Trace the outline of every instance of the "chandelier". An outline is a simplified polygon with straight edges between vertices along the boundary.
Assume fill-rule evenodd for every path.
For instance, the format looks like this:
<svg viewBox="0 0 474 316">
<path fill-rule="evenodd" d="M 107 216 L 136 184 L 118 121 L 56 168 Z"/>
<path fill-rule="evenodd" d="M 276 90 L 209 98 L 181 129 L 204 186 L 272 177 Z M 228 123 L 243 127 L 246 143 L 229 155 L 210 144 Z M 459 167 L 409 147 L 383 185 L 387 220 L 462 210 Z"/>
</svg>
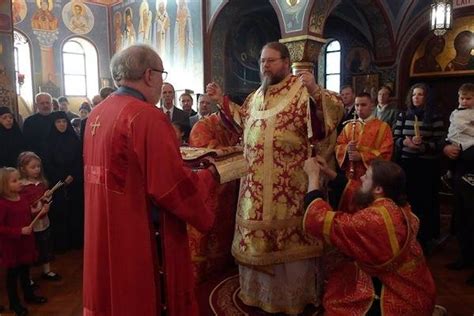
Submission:
<svg viewBox="0 0 474 316">
<path fill-rule="evenodd" d="M 431 7 L 431 29 L 435 35 L 440 36 L 446 33 L 446 31 L 451 29 L 452 23 L 452 9 L 453 5 L 451 0 L 433 0 Z"/>
</svg>

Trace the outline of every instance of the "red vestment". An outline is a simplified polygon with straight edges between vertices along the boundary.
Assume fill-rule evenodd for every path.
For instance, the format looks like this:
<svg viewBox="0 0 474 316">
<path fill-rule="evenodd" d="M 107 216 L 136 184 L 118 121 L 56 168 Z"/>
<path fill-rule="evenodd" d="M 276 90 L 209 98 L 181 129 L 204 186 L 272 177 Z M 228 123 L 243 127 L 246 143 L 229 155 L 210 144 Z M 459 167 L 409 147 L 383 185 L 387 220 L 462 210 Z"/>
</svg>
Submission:
<svg viewBox="0 0 474 316">
<path fill-rule="evenodd" d="M 390 160 L 393 152 L 393 140 L 391 128 L 387 123 L 375 118 L 371 118 L 364 121 L 358 119 L 355 125 L 351 123 L 346 124 L 343 130 L 338 136 L 335 149 L 336 159 L 340 167 L 345 173 L 348 181 L 340 200 L 338 209 L 353 212 L 357 209 L 352 199 L 361 185 L 360 177 L 364 175 L 368 167 L 373 159 L 380 158 L 386 160 Z M 354 173 L 352 177 L 350 175 L 350 162 L 348 156 L 348 145 L 351 140 L 355 140 L 357 144 L 357 150 L 361 156 L 361 161 L 353 161 Z"/>
<path fill-rule="evenodd" d="M 374 301 L 375 294 L 372 277 L 377 277 L 382 283 L 380 302 L 382 314 L 388 316 L 409 315 L 413 316 L 432 315 L 435 302 L 435 284 L 426 263 L 420 246 L 416 239 L 419 222 L 409 207 L 399 207 L 390 199 L 381 198 L 376 200 L 372 205 L 353 214 L 345 212 L 333 212 L 329 204 L 321 199 L 316 199 L 308 206 L 303 223 L 306 232 L 314 236 L 325 239 L 325 247 L 335 247 L 341 254 L 332 257 L 332 262 L 327 264 L 328 272 L 326 285 L 324 290 L 323 305 L 326 315 L 365 315 Z"/>
<path fill-rule="evenodd" d="M 159 315 L 165 304 L 169 316 L 198 315 L 195 297 L 186 226 L 186 222 L 203 231 L 210 230 L 214 221 L 214 215 L 204 204 L 204 198 L 216 186 L 211 174 L 207 169 L 196 174 L 183 166 L 174 130 L 165 115 L 155 106 L 128 95 L 114 94 L 97 106 L 89 116 L 85 132 L 84 156 L 85 174 L 85 236 L 84 259 L 84 316 L 102 316 Z M 162 268 L 158 266 L 158 254 L 151 208 L 157 209 L 164 265 L 165 284 L 161 284 L 159 275 Z"/>
<path fill-rule="evenodd" d="M 188 227 L 192 260 L 195 277 L 199 281 L 204 281 L 212 274 L 219 273 L 233 263 L 233 258 L 231 254 L 231 247 L 234 233 L 235 219 L 239 181 L 235 180 L 227 183 L 221 184 L 217 187 L 216 220 L 216 224 L 212 230 L 207 234 L 199 233 L 196 229 L 191 226 Z M 217 149 L 236 145 L 239 141 L 239 136 L 225 128 L 218 114 L 212 114 L 203 118 L 196 122 L 191 131 L 189 139 L 189 144 L 194 147 L 201 147 Z"/>
</svg>

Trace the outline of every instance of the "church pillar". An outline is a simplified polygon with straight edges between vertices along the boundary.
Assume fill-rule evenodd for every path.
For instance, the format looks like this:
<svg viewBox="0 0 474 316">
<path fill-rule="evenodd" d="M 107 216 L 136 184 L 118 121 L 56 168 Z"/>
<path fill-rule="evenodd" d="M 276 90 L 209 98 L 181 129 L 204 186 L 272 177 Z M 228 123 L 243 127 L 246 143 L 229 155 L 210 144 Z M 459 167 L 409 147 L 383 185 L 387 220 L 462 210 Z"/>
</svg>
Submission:
<svg viewBox="0 0 474 316">
<path fill-rule="evenodd" d="M 0 104 L 10 107 L 13 112 L 18 116 L 18 110 L 16 94 L 15 60 L 14 59 L 14 48 L 13 33 L 11 13 L 11 0 L 6 0 L 6 3 L 0 4 Z M 5 0 L 1 1 L 5 2 Z"/>
<path fill-rule="evenodd" d="M 326 41 L 322 38 L 310 35 L 303 35 L 299 36 L 285 38 L 280 40 L 280 42 L 285 44 L 288 48 L 290 53 L 290 57 L 292 61 L 292 68 L 293 74 L 297 74 L 302 71 L 309 71 L 314 74 L 314 69 L 318 62 L 318 57 L 322 47 Z"/>
</svg>

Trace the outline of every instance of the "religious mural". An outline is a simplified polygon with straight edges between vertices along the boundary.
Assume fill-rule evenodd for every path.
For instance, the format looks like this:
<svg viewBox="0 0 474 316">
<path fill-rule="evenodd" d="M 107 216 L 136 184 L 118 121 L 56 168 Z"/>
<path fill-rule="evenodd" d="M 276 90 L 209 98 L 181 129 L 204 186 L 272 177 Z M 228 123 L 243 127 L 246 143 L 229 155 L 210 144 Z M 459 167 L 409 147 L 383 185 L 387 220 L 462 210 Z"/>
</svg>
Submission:
<svg viewBox="0 0 474 316">
<path fill-rule="evenodd" d="M 411 76 L 444 76 L 448 74 L 474 74 L 474 20 L 470 17 L 460 18 L 455 20 L 453 28 L 442 36 L 438 36 L 432 35 L 421 42 L 412 59 Z"/>
<path fill-rule="evenodd" d="M 90 32 L 94 25 L 94 17 L 89 7 L 87 7 L 84 3 L 74 0 L 65 5 L 62 11 L 62 15 L 63 21 L 67 28 L 73 33 L 82 35 Z"/>
<path fill-rule="evenodd" d="M 12 0 L 12 19 L 14 24 L 17 24 L 23 21 L 27 14 L 27 6 L 25 0 Z"/>
<path fill-rule="evenodd" d="M 361 47 L 355 47 L 350 50 L 345 59 L 345 66 L 347 71 L 353 74 L 358 74 L 367 72 L 369 68 L 371 61 L 371 57 L 370 53 L 367 48 Z"/>
<path fill-rule="evenodd" d="M 154 42 L 157 48 L 159 54 L 162 58 L 167 59 L 169 58 L 169 54 L 171 42 L 170 37 L 170 28 L 171 24 L 169 16 L 167 10 L 167 4 L 166 0 L 157 0 L 156 5 L 156 15 L 154 25 L 154 36 L 155 34 Z"/>
<path fill-rule="evenodd" d="M 150 44 L 151 44 L 152 40 L 152 13 L 149 7 L 147 0 L 143 0 L 140 6 L 139 13 L 140 11 L 140 17 L 138 31 L 138 41 L 143 43 Z"/>
<path fill-rule="evenodd" d="M 0 5 L 0 104 L 15 109 L 16 105 L 15 78 L 12 35 L 11 34 L 12 29 L 11 22 L 11 9 L 9 1 L 3 1 Z"/>
<path fill-rule="evenodd" d="M 199 91 L 203 91 L 202 32 L 201 5 L 200 1 L 178 0 L 126 0 L 112 7 L 113 21 L 112 43 L 114 52 L 136 43 L 146 43 L 155 48 L 163 60 L 165 69 L 170 69 L 168 80 L 175 85 L 176 90 L 189 89 Z"/>
<path fill-rule="evenodd" d="M 300 31 L 303 30 L 304 14 L 307 10 L 308 5 L 309 1 L 307 0 L 277 0 L 277 4 L 282 14 L 284 22 L 285 29 L 285 33 Z"/>
<path fill-rule="evenodd" d="M 127 47 L 136 43 L 136 34 L 135 27 L 133 23 L 133 12 L 131 8 L 132 7 L 127 7 L 124 12 L 124 29 L 122 35 L 122 42 L 124 47 Z"/>
</svg>

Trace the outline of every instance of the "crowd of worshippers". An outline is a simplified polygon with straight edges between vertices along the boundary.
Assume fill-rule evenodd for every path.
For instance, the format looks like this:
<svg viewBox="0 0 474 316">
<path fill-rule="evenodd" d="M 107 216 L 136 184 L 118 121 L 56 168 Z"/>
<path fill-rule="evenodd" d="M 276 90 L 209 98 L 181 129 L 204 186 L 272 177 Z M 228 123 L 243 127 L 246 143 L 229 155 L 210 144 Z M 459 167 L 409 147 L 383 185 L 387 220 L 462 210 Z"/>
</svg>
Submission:
<svg viewBox="0 0 474 316">
<path fill-rule="evenodd" d="M 440 205 L 438 195 L 441 179 L 453 188 L 455 199 L 455 214 L 453 227 L 460 244 L 459 258 L 448 265 L 449 269 L 458 270 L 474 266 L 474 199 L 472 193 L 474 182 L 474 128 L 473 124 L 474 98 L 474 84 L 463 84 L 459 90 L 459 107 L 452 112 L 448 132 L 428 86 L 421 83 L 411 86 L 405 102 L 406 110 L 400 111 L 398 106 L 389 102 L 391 88 L 383 85 L 378 92 L 377 105 L 368 93 L 355 94 L 351 86 L 341 87 L 340 95 L 344 108 L 344 115 L 337 128 L 337 138 L 335 150 L 335 168 L 330 168 L 324 159 L 318 158 L 321 172 L 329 178 L 329 200 L 332 208 L 355 213 L 358 205 L 369 203 L 358 192 L 363 183 L 361 179 L 366 173 L 372 161 L 379 159 L 395 161 L 406 174 L 407 199 L 420 224 L 418 239 L 425 253 L 429 253 L 440 235 Z M 86 102 L 81 105 L 78 115 L 69 110 L 67 97 L 60 97 L 56 100 L 46 93 L 38 93 L 35 98 L 36 113 L 25 119 L 21 129 L 9 107 L 0 107 L 0 175 L 0 235 L 22 235 L 21 239 L 2 244 L 2 262 L 7 268 L 7 289 L 10 306 L 19 315 L 26 315 L 26 309 L 20 302 L 16 288 L 19 279 L 26 303 L 44 303 L 47 299 L 34 293 L 35 285 L 29 275 L 29 266 L 34 263 L 42 266 L 44 280 L 57 281 L 62 277 L 51 270 L 50 264 L 55 254 L 83 246 L 84 202 L 82 148 L 82 134 L 90 111 L 115 89 L 102 89 L 100 96 L 94 97 L 92 106 Z M 199 95 L 197 113 L 193 108 L 193 99 L 190 93 L 182 93 L 178 99 L 182 109 L 176 106 L 175 90 L 172 84 L 165 82 L 162 88 L 161 108 L 174 127 L 179 145 L 186 145 L 193 126 L 199 121 L 219 111 L 207 94 Z M 443 154 L 451 159 L 448 172 L 442 176 L 440 160 Z M 474 287 L 474 274 L 466 282 Z M 13 217 L 10 222 L 2 222 L 9 216 Z"/>
</svg>

